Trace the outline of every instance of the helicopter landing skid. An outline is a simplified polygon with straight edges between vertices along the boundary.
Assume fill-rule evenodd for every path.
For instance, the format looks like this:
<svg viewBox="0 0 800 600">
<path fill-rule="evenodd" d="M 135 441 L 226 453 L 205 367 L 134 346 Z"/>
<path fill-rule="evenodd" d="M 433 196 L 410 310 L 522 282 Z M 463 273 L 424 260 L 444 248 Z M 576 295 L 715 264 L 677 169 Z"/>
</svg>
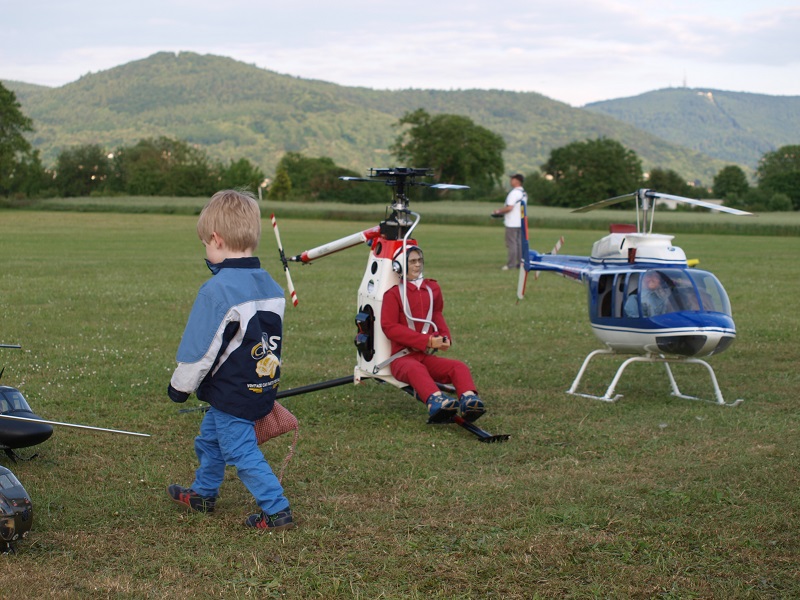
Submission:
<svg viewBox="0 0 800 600">
<path fill-rule="evenodd" d="M 455 415 L 448 423 L 454 423 L 465 429 L 477 437 L 480 442 L 487 443 L 493 443 L 507 441 L 511 438 L 510 434 L 492 434 L 479 427 L 472 422 L 468 421 L 459 415 Z M 444 392 L 455 393 L 455 387 L 449 384 L 436 383 L 437 387 Z M 412 387 L 408 386 L 402 390 L 418 399 L 420 399 Z"/>
<path fill-rule="evenodd" d="M 37 457 L 38 457 L 38 453 L 35 453 L 28 457 L 21 456 L 9 448 L 5 448 L 4 451 L 6 455 L 11 461 L 15 463 L 18 461 L 27 461 L 32 460 Z"/>
<path fill-rule="evenodd" d="M 492 434 L 475 425 L 471 422 L 467 421 L 460 416 L 457 415 L 453 417 L 451 422 L 456 424 L 467 430 L 478 438 L 478 441 L 485 443 L 492 443 L 508 441 L 510 438 L 510 434 Z"/>
<path fill-rule="evenodd" d="M 14 545 L 10 542 L 0 541 L 0 555 L 16 554 L 16 549 Z"/>
<path fill-rule="evenodd" d="M 591 359 L 598 355 L 605 354 L 617 354 L 613 351 L 608 349 L 600 349 L 592 352 L 587 356 L 567 393 L 587 398 L 608 402 L 615 402 L 624 395 L 613 393 L 626 367 L 634 362 L 661 363 L 665 366 L 672 390 L 672 395 L 683 399 L 703 401 L 721 406 L 734 407 L 742 403 L 744 399 L 738 399 L 731 403 L 726 403 L 723 397 L 713 369 L 706 361 L 694 358 L 668 358 L 662 355 L 649 354 L 642 356 L 634 356 L 627 359 L 621 364 L 616 373 L 604 396 L 598 396 L 582 393 L 576 391 Z M 708 371 L 714 389 L 716 400 L 707 400 L 681 393 L 676 382 L 669 364 L 670 362 L 678 363 L 702 364 Z"/>
<path fill-rule="evenodd" d="M 448 421 L 444 421 L 439 424 L 456 424 L 477 437 L 479 442 L 490 443 L 503 442 L 510 439 L 510 434 L 492 434 L 484 430 L 473 423 L 468 421 L 459 415 L 456 415 Z M 403 385 L 400 389 L 420 401 L 420 397 L 412 387 L 408 385 Z M 439 389 L 444 392 L 454 393 L 455 389 L 453 385 L 439 383 L 435 383 Z M 380 383 L 386 383 L 377 378 L 375 379 Z"/>
</svg>

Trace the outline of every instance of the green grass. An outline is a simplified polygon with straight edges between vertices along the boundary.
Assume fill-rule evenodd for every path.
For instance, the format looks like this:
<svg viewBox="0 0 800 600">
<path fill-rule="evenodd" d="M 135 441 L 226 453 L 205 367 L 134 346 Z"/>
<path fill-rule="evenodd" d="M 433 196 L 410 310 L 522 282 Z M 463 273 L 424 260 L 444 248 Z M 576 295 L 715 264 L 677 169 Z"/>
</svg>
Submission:
<svg viewBox="0 0 800 600">
<path fill-rule="evenodd" d="M 654 228 L 655 232 L 787 236 L 800 236 L 800 212 L 776 213 L 764 213 L 754 217 L 738 217 L 698 210 L 685 210 L 671 211 L 659 208 Z M 39 200 L 7 201 L 0 205 L 50 211 L 89 212 L 110 212 L 197 215 L 206 202 L 207 198 L 121 196 L 114 197 L 54 198 Z M 262 201 L 262 212 L 267 218 L 272 211 L 284 218 L 316 219 L 345 221 L 366 220 L 373 224 L 383 218 L 387 211 L 384 204 L 360 205 L 330 202 L 286 202 Z M 587 213 L 573 213 L 571 209 L 531 205 L 529 209 L 530 226 L 534 228 L 595 230 L 606 229 L 610 223 L 636 223 L 636 210 L 599 210 Z M 422 203 L 411 201 L 411 209 L 424 215 L 424 222 L 428 224 L 452 224 L 502 227 L 502 221 L 488 217 L 494 204 L 480 201 L 446 201 Z"/>
<path fill-rule="evenodd" d="M 511 434 L 507 444 L 481 444 L 457 426 L 426 426 L 423 407 L 395 389 L 369 382 L 285 399 L 300 421 L 301 439 L 283 482 L 300 528 L 271 536 L 245 530 L 241 522 L 256 506 L 231 469 L 213 516 L 187 515 L 166 498 L 168 483 L 190 484 L 196 464 L 193 447 L 200 414 L 181 414 L 165 395 L 179 339 L 198 286 L 208 277 L 192 215 L 0 211 L 2 343 L 20 342 L 24 349 L 2 351 L 3 383 L 18 386 L 44 418 L 151 433 L 149 440 L 59 428 L 33 461 L 6 465 L 14 471 L 34 500 L 35 522 L 30 538 L 3 562 L 2 597 L 105 598 L 788 598 L 800 596 L 800 527 L 797 344 L 800 333 L 798 243 L 794 237 L 681 234 L 674 242 L 720 277 L 732 300 L 739 338 L 727 352 L 711 359 L 726 398 L 746 400 L 736 409 L 672 398 L 663 369 L 655 365 L 632 365 L 616 389 L 625 396 L 615 405 L 565 395 L 585 355 L 599 345 L 589 330 L 583 288 L 562 278 L 542 275 L 519 305 L 515 301 L 516 275 L 499 271 L 505 254 L 499 228 L 430 224 L 426 207 L 417 237 L 426 251 L 427 274 L 441 281 L 455 341 L 451 354 L 469 363 L 490 412 L 478 423 L 490 432 Z M 282 385 L 287 388 L 352 374 L 355 300 L 368 251 L 360 246 L 292 271 L 301 305 L 286 314 Z M 367 227 L 375 223 L 281 219 L 281 237 L 291 255 Z M 688 366 L 674 370 L 683 391 L 712 397 L 705 371 Z M 565 230 L 565 253 L 586 254 L 600 231 Z M 282 284 L 274 241 L 266 220 L 261 260 Z M 604 392 L 615 367 L 602 363 L 588 373 L 587 385 Z M 272 464 L 280 463 L 291 440 L 288 436 L 263 446 Z M 549 249 L 556 232 L 536 230 L 534 246 Z"/>
</svg>

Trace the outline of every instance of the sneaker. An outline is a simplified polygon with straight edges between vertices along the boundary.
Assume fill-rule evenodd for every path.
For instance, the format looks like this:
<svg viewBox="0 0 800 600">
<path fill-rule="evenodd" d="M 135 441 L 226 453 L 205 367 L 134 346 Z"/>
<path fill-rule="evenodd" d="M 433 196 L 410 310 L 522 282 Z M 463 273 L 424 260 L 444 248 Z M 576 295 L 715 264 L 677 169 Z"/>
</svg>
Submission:
<svg viewBox="0 0 800 600">
<path fill-rule="evenodd" d="M 428 423 L 443 423 L 448 422 L 457 414 L 458 406 L 456 399 L 444 394 L 433 394 L 426 400 L 429 416 Z"/>
<path fill-rule="evenodd" d="M 486 411 L 484 404 L 476 394 L 464 394 L 460 397 L 459 410 L 462 418 L 469 422 L 473 422 L 483 415 Z"/>
<path fill-rule="evenodd" d="M 214 512 L 216 497 L 205 497 L 201 496 L 189 488 L 182 487 L 176 484 L 173 484 L 168 487 L 167 491 L 171 498 L 177 503 L 197 512 L 210 513 Z"/>
<path fill-rule="evenodd" d="M 271 515 L 267 515 L 263 511 L 259 513 L 253 514 L 247 517 L 244 524 L 248 527 L 262 530 L 267 529 L 273 531 L 281 531 L 297 527 L 293 520 L 291 510 L 287 509 Z"/>
</svg>

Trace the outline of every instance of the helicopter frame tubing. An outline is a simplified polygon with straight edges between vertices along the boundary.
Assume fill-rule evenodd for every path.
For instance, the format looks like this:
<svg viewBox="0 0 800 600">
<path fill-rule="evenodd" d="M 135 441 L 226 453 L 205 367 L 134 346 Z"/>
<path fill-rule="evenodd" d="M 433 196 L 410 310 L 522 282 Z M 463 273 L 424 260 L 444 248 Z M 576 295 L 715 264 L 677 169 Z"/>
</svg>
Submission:
<svg viewBox="0 0 800 600">
<path fill-rule="evenodd" d="M 600 396 L 582 393 L 576 391 L 591 359 L 599 355 L 619 354 L 611 349 L 598 349 L 588 354 L 567 393 L 574 395 L 606 402 L 615 402 L 624 395 L 613 393 L 625 369 L 633 362 L 661 363 L 665 366 L 672 391 L 671 395 L 685 399 L 707 402 L 721 406 L 734 407 L 742 403 L 744 399 L 738 399 L 731 403 L 725 402 L 713 369 L 705 360 L 689 357 L 667 357 L 663 355 L 649 353 L 645 355 L 632 356 L 624 361 L 619 367 L 604 395 Z M 670 362 L 682 364 L 699 364 L 705 367 L 708 371 L 715 394 L 716 400 L 709 400 L 681 393 L 670 367 Z"/>
<path fill-rule="evenodd" d="M 356 374 L 335 379 L 284 390 L 277 391 L 276 400 L 345 385 L 350 384 L 359 384 L 365 379 L 372 379 L 381 384 L 390 384 L 419 400 L 418 396 L 411 386 L 398 381 L 391 376 L 360 374 Z M 453 423 L 461 427 L 478 438 L 479 442 L 490 443 L 507 441 L 511 436 L 507 434 L 491 434 L 473 423 L 466 420 L 459 415 L 455 415 L 448 423 Z M 198 407 L 179 409 L 178 413 L 203 412 L 209 409 L 209 405 L 203 405 Z M 455 388 L 448 384 L 437 383 L 437 387 L 444 391 L 452 392 Z"/>
</svg>

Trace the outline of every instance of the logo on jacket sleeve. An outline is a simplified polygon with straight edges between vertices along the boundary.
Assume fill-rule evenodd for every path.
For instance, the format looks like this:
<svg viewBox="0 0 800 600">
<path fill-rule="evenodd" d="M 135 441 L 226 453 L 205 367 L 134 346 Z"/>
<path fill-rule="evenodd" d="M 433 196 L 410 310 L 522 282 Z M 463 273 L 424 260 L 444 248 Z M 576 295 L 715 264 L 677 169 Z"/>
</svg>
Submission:
<svg viewBox="0 0 800 600">
<path fill-rule="evenodd" d="M 280 365 L 280 360 L 270 351 L 266 356 L 257 362 L 256 371 L 259 377 L 267 377 L 274 378 L 276 374 L 277 370 Z"/>
<path fill-rule="evenodd" d="M 281 363 L 280 359 L 273 351 L 279 347 L 280 337 L 276 336 L 267 337 L 263 334 L 262 341 L 251 348 L 251 357 L 257 361 L 255 371 L 259 378 L 268 377 L 270 381 L 263 383 L 247 385 L 251 392 L 261 393 L 265 387 L 274 387 L 277 383 L 276 376 Z"/>
</svg>

